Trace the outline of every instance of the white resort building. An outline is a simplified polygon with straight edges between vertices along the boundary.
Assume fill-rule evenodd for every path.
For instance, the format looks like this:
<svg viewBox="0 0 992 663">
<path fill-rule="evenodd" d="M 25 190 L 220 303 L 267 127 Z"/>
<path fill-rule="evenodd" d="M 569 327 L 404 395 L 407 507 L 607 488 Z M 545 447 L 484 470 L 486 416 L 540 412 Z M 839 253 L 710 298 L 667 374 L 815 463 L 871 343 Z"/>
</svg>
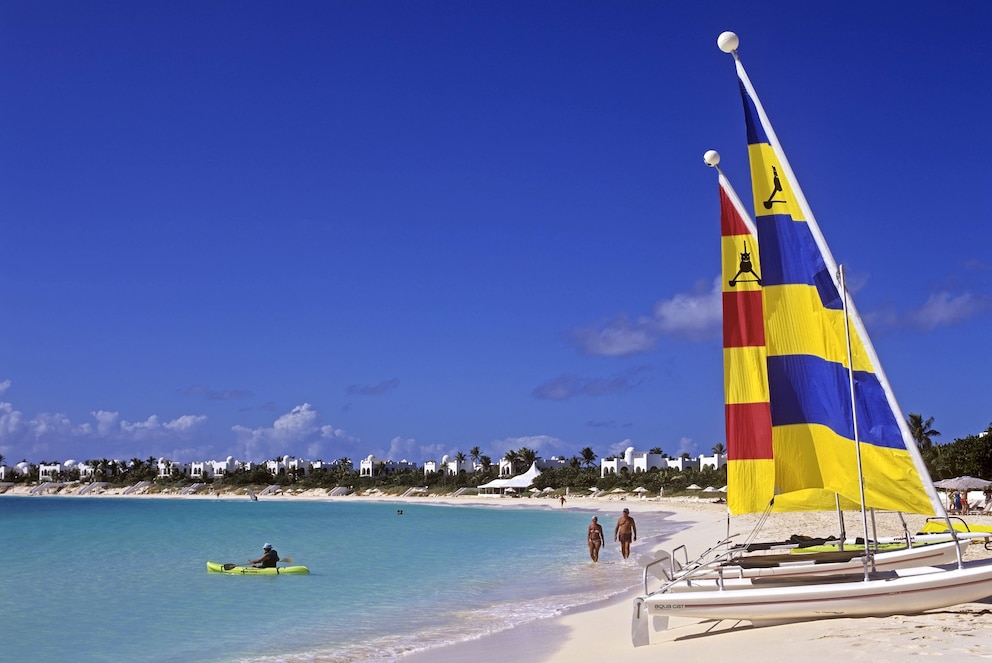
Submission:
<svg viewBox="0 0 992 663">
<path fill-rule="evenodd" d="M 478 491 L 479 495 L 497 495 L 514 494 L 526 491 L 532 485 L 535 478 L 541 474 L 541 470 L 538 467 L 538 461 L 535 461 L 527 472 L 520 475 L 504 478 L 495 479 L 478 487 Z"/>
<path fill-rule="evenodd" d="M 397 461 L 377 459 L 375 456 L 370 454 L 368 457 L 360 461 L 360 477 L 369 477 L 378 476 L 382 474 L 391 474 L 398 471 L 408 470 L 415 471 L 419 468 L 415 463 L 405 460 Z"/>
<path fill-rule="evenodd" d="M 601 460 L 601 478 L 611 474 L 624 472 L 637 473 L 672 468 L 680 471 L 690 468 L 699 470 L 708 467 L 718 469 L 726 465 L 727 459 L 726 454 L 716 454 L 708 456 L 702 454 L 695 458 L 669 458 L 661 454 L 653 454 L 628 447 L 622 457 L 609 458 Z"/>
<path fill-rule="evenodd" d="M 460 460 L 444 455 L 439 463 L 432 460 L 425 462 L 424 469 L 425 475 L 433 473 L 441 472 L 448 476 L 468 473 L 476 471 L 476 468 L 470 459 Z"/>
</svg>

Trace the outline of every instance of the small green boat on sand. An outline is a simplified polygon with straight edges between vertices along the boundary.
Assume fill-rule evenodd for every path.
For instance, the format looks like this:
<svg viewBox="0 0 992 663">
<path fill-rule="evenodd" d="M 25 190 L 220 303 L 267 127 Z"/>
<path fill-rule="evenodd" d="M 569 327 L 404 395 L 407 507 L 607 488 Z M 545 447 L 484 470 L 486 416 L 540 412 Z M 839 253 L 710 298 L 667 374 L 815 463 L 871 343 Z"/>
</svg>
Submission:
<svg viewBox="0 0 992 663">
<path fill-rule="evenodd" d="M 228 563 L 220 563 L 207 561 L 207 572 L 247 575 L 282 575 L 289 574 L 293 575 L 310 574 L 309 568 L 300 565 L 280 567 L 258 568 L 249 565 L 247 566 Z"/>
</svg>

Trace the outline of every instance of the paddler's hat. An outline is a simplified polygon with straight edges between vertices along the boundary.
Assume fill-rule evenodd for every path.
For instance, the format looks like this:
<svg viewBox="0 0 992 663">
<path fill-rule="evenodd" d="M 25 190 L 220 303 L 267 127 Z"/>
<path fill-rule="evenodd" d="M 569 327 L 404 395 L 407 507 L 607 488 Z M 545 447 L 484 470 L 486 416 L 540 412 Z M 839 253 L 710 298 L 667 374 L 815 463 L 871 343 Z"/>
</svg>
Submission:
<svg viewBox="0 0 992 663">
<path fill-rule="evenodd" d="M 263 545 L 263 549 L 268 550 L 272 548 L 272 546 L 270 543 L 266 543 Z"/>
</svg>

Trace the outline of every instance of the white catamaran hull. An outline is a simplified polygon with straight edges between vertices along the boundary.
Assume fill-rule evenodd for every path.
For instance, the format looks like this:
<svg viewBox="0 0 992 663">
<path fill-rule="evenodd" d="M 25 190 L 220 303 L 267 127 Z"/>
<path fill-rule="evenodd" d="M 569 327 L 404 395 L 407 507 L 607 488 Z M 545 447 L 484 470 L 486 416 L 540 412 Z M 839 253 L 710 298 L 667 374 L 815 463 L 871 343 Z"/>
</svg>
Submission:
<svg viewBox="0 0 992 663">
<path fill-rule="evenodd" d="M 724 563 L 718 563 L 686 571 L 682 574 L 676 571 L 673 578 L 685 577 L 690 583 L 698 583 L 702 581 L 741 578 L 798 578 L 860 572 L 864 567 L 864 556 L 857 556 L 845 561 L 830 561 L 829 554 L 820 556 L 816 553 L 796 553 L 785 555 L 774 555 L 775 559 L 786 560 L 773 563 L 769 561 L 773 556 L 757 554 Z M 957 547 L 963 555 L 970 541 L 962 540 L 956 543 L 951 541 L 916 546 L 909 548 L 878 553 L 874 557 L 874 570 L 879 572 L 919 566 L 935 566 L 957 561 Z"/>
<path fill-rule="evenodd" d="M 672 616 L 720 620 L 747 620 L 753 623 L 798 621 L 834 617 L 861 617 L 919 613 L 928 610 L 980 600 L 992 595 L 992 564 L 977 562 L 958 568 L 956 564 L 940 567 L 919 567 L 873 577 L 869 580 L 835 577 L 834 582 L 819 578 L 816 582 L 785 585 L 780 581 L 769 587 L 761 587 L 759 579 L 750 587 L 731 590 L 671 591 L 640 597 L 634 600 L 632 631 L 635 646 L 649 643 L 648 632 L 667 629 L 667 618 Z"/>
</svg>

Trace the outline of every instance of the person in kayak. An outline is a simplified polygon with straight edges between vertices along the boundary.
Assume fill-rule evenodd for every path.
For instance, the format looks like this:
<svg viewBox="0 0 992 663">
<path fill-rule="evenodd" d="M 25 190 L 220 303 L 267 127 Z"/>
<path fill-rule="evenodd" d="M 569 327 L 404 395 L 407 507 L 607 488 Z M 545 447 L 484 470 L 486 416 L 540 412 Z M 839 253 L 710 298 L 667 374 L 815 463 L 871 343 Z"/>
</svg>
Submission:
<svg viewBox="0 0 992 663">
<path fill-rule="evenodd" d="M 248 561 L 256 568 L 272 568 L 276 567 L 279 560 L 280 559 L 277 552 L 270 543 L 265 543 L 263 546 L 263 554 L 260 558 Z"/>
</svg>

